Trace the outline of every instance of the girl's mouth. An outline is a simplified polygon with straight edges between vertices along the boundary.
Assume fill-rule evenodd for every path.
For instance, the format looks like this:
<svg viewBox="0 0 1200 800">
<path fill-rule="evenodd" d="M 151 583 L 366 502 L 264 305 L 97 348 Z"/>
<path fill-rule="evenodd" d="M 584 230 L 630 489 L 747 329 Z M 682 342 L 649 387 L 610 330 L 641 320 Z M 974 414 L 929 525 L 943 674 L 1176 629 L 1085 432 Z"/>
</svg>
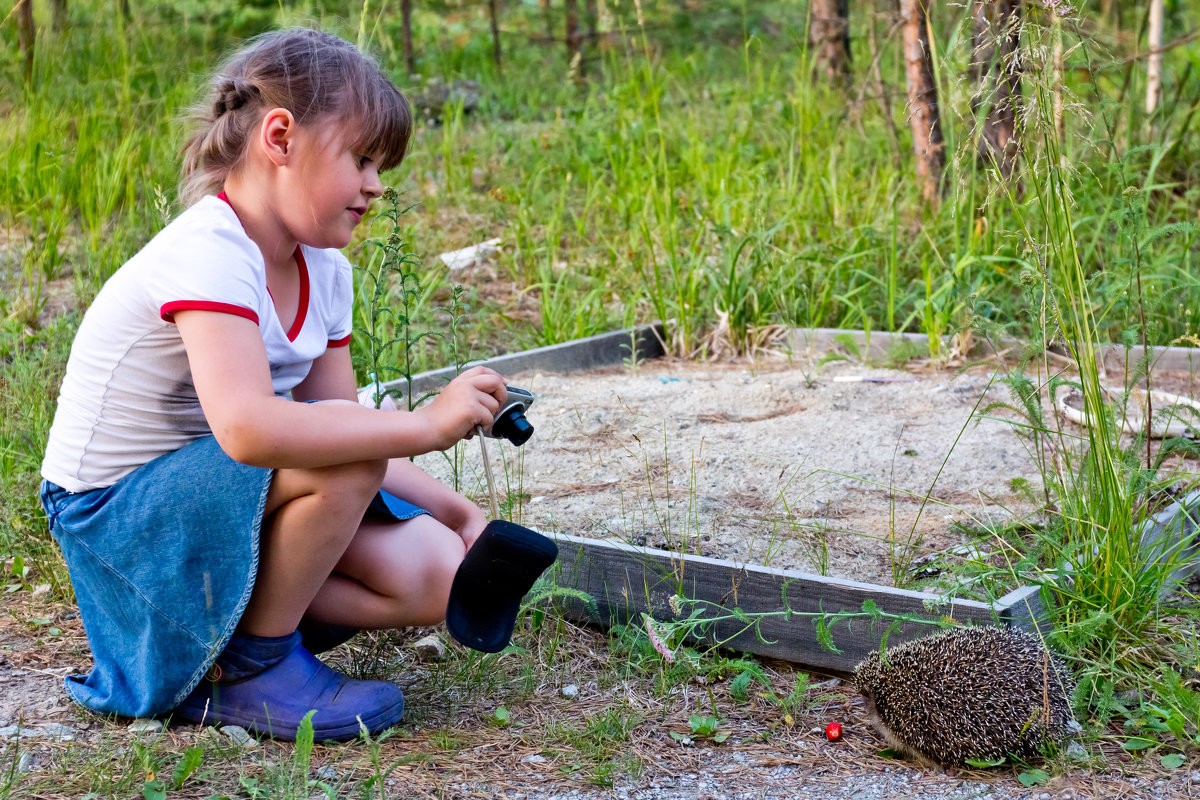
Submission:
<svg viewBox="0 0 1200 800">
<path fill-rule="evenodd" d="M 361 220 L 365 213 L 365 209 L 357 208 L 350 208 L 346 210 L 348 210 L 354 217 L 356 225 Z"/>
</svg>

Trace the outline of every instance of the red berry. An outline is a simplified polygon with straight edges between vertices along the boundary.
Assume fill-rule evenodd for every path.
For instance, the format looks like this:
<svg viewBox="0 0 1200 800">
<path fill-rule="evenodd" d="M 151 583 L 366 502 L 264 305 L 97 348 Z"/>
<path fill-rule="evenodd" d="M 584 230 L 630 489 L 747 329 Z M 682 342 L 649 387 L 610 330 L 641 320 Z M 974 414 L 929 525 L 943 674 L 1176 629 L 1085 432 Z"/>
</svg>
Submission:
<svg viewBox="0 0 1200 800">
<path fill-rule="evenodd" d="M 836 722 L 832 722 L 827 725 L 825 732 L 826 738 L 830 741 L 838 741 L 842 736 L 842 728 L 840 724 Z"/>
</svg>

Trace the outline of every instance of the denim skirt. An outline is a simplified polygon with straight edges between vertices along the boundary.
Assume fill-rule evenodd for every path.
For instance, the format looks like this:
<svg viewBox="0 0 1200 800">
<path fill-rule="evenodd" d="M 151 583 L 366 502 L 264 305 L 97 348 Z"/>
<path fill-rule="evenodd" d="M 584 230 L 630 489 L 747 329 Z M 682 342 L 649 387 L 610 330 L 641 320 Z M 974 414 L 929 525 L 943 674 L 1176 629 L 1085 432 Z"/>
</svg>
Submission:
<svg viewBox="0 0 1200 800">
<path fill-rule="evenodd" d="M 258 566 L 260 530 L 273 470 L 235 462 L 208 436 L 147 463 L 109 487 L 72 494 L 50 482 L 42 483 L 41 496 L 52 533 L 64 553 L 94 662 L 91 673 L 65 678 L 66 692 L 74 701 L 97 712 L 142 717 L 166 713 L 189 695 L 228 642 L 250 599 Z M 428 512 L 382 492 L 367 512 L 396 522 Z"/>
</svg>

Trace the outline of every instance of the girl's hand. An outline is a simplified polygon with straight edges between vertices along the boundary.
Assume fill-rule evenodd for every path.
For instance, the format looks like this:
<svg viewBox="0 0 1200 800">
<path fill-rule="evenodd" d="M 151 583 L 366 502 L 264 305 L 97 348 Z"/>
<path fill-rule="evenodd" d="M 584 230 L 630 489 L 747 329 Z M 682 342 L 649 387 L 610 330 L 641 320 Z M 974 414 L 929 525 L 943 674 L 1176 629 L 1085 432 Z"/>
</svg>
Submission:
<svg viewBox="0 0 1200 800">
<path fill-rule="evenodd" d="M 445 389 L 427 405 L 420 407 L 415 413 L 422 416 L 429 425 L 434 439 L 435 449 L 444 451 L 469 435 L 476 426 L 489 427 L 507 397 L 504 378 L 493 370 L 479 366 L 465 371 L 448 384 Z"/>
<path fill-rule="evenodd" d="M 475 503 L 424 472 L 420 467 L 406 459 L 394 459 L 389 462 L 387 474 L 383 483 L 384 489 L 427 510 L 439 522 L 457 533 L 462 539 L 467 549 L 474 543 L 486 525 L 486 515 Z"/>
<path fill-rule="evenodd" d="M 462 502 L 449 509 L 444 518 L 439 520 L 460 535 L 468 551 L 482 532 L 487 522 L 484 512 L 477 506 L 464 498 Z"/>
</svg>

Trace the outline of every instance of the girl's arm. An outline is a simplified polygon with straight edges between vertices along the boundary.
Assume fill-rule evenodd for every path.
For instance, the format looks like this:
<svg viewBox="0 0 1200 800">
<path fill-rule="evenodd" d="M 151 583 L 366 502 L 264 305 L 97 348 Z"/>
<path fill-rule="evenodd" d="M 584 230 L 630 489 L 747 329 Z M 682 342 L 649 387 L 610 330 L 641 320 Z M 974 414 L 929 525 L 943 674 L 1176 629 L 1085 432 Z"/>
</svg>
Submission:
<svg viewBox="0 0 1200 800">
<path fill-rule="evenodd" d="M 383 484 L 383 489 L 429 511 L 434 518 L 459 534 L 469 548 L 481 532 L 486 522 L 486 517 L 480 508 L 468 499 L 428 474 L 406 458 L 394 458 L 390 462 Z M 348 347 L 330 348 L 315 361 L 306 379 L 293 390 L 292 395 L 298 401 L 331 399 L 336 398 L 357 402 L 357 391 Z"/>
<path fill-rule="evenodd" d="M 392 459 L 389 464 L 382 488 L 390 493 L 429 511 L 434 518 L 459 534 L 469 549 L 486 525 L 486 517 L 483 511 L 471 501 L 427 473 L 407 459 Z"/>
<path fill-rule="evenodd" d="M 315 359 L 307 377 L 292 390 L 292 398 L 301 402 L 312 400 L 343 399 L 357 403 L 357 392 L 349 346 L 327 348 L 323 355 Z"/>
<path fill-rule="evenodd" d="M 477 366 L 455 379 L 430 403 L 413 412 L 373 410 L 354 403 L 306 404 L 274 396 L 267 357 L 258 327 L 253 321 L 235 315 L 198 310 L 177 311 L 175 321 L 185 346 L 197 395 L 214 436 L 228 456 L 243 463 L 274 468 L 310 468 L 372 459 L 404 457 L 448 448 L 468 434 L 477 425 L 489 426 L 505 395 L 503 377 L 491 370 Z M 333 377 L 334 360 L 320 366 L 311 386 L 343 393 L 345 379 Z"/>
</svg>

